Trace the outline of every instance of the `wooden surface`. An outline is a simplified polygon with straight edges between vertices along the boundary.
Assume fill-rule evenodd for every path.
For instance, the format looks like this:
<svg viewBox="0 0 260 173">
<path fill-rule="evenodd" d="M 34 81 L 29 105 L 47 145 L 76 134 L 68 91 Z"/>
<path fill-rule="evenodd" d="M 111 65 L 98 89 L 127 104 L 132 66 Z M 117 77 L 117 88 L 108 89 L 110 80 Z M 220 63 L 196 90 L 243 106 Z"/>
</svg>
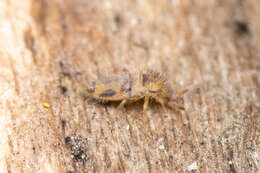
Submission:
<svg viewBox="0 0 260 173">
<path fill-rule="evenodd" d="M 260 23 L 260 1 L 256 0 L 241 1 L 237 0 L 211 0 L 207 1 L 173 0 L 144 0 L 140 1 L 124 0 L 95 1 L 87 0 L 18 0 L 0 0 L 0 7 L 0 168 L 1 172 L 164 172 L 230 172 L 235 173 L 260 172 Z M 142 101 L 127 106 L 125 111 L 116 109 L 117 103 L 103 105 L 87 98 L 84 89 L 91 81 L 110 74 L 119 74 L 125 70 L 132 71 L 145 67 L 149 67 L 165 74 L 172 88 L 176 92 L 198 84 L 198 88 L 185 95 L 184 104 L 189 114 L 189 120 L 181 113 L 168 109 L 164 110 L 160 105 L 152 104 L 146 113 L 142 111 Z"/>
</svg>

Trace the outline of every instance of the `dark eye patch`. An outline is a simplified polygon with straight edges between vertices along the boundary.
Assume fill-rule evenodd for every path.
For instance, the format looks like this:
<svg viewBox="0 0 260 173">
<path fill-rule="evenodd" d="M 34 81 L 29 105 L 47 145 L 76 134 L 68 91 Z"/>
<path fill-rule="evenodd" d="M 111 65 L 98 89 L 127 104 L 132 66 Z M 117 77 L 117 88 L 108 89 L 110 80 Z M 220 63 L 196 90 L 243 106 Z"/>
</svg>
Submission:
<svg viewBox="0 0 260 173">
<path fill-rule="evenodd" d="M 151 93 L 156 93 L 156 91 L 150 90 L 148 91 Z"/>
<path fill-rule="evenodd" d="M 102 97 L 109 97 L 115 95 L 117 92 L 111 89 L 107 90 L 106 90 L 98 96 Z"/>
</svg>

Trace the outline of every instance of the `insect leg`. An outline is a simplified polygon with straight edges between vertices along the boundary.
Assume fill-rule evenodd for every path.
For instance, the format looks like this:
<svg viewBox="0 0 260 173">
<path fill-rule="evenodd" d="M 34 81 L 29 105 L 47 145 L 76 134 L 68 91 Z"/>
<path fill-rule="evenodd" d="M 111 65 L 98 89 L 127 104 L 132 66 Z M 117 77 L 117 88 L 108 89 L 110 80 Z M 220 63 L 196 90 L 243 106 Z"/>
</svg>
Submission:
<svg viewBox="0 0 260 173">
<path fill-rule="evenodd" d="M 127 99 L 125 99 L 122 101 L 121 102 L 117 108 L 119 109 L 123 109 L 125 104 L 129 102 L 129 100 Z"/>
<path fill-rule="evenodd" d="M 158 97 L 155 97 L 155 100 L 160 103 L 164 110 L 166 110 L 165 103 L 165 102 L 162 98 Z"/>
<path fill-rule="evenodd" d="M 175 104 L 173 104 L 175 109 L 179 111 L 181 111 L 186 112 L 185 108 L 182 106 Z"/>
<path fill-rule="evenodd" d="M 200 86 L 202 82 L 199 82 L 199 83 L 195 85 L 181 91 L 177 93 L 177 97 L 181 97 L 187 93 L 200 88 Z"/>
<path fill-rule="evenodd" d="M 150 97 L 149 96 L 145 96 L 147 97 L 144 97 L 144 101 L 143 110 L 145 111 L 147 109 L 149 102 Z"/>
<path fill-rule="evenodd" d="M 178 92 L 177 96 L 180 97 L 181 97 L 185 94 L 190 91 L 189 89 L 185 89 L 183 90 L 179 92 Z"/>
<path fill-rule="evenodd" d="M 184 107 L 176 104 L 171 104 L 174 106 L 175 110 L 182 111 L 184 114 L 188 122 L 188 128 L 191 129 L 190 121 L 189 118 L 188 113 Z"/>
<path fill-rule="evenodd" d="M 187 112 L 183 106 L 173 103 L 175 102 L 170 101 L 170 103 L 169 101 L 167 105 L 173 109 L 177 110 L 178 111 L 182 111 L 186 114 L 184 115 L 188 115 Z"/>
</svg>

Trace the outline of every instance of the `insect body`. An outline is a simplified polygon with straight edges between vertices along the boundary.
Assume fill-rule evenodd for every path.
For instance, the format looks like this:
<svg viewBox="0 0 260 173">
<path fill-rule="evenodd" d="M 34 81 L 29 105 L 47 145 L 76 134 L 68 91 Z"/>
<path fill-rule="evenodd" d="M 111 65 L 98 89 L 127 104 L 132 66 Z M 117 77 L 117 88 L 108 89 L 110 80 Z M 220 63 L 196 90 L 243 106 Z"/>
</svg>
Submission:
<svg viewBox="0 0 260 173">
<path fill-rule="evenodd" d="M 152 70 L 146 70 L 141 72 L 133 73 L 127 73 L 122 75 L 118 75 L 112 76 L 108 78 L 94 82 L 93 83 L 92 87 L 87 88 L 87 91 L 90 96 L 96 99 L 103 101 L 121 101 L 119 107 L 123 107 L 127 103 L 136 101 L 142 99 L 144 99 L 143 109 L 146 110 L 148 106 L 150 99 L 153 99 L 160 103 L 163 106 L 167 106 L 177 110 L 181 110 L 185 111 L 184 107 L 177 105 L 170 97 L 172 92 L 171 92 L 170 88 L 167 83 L 166 78 L 159 73 Z"/>
</svg>

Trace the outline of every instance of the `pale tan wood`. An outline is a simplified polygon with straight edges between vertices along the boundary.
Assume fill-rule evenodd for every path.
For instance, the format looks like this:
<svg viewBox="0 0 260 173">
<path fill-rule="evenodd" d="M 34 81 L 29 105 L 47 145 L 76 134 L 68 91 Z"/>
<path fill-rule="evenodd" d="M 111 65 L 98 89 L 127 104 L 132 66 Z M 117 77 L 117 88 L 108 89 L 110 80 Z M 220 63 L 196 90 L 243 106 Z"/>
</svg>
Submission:
<svg viewBox="0 0 260 173">
<path fill-rule="evenodd" d="M 121 1 L 117 0 L 105 1 L 68 0 L 64 1 L 52 0 L 30 1 L 2 0 L 0 4 L 0 144 L 0 164 L 1 172 L 187 172 L 260 172 L 260 88 L 259 84 L 260 72 L 260 22 L 260 4 L 258 0 L 240 1 L 191 1 L 187 0 L 177 1 Z M 150 104 L 146 112 L 142 112 L 142 102 L 127 105 L 125 110 L 117 110 L 117 103 L 103 105 L 85 97 L 85 86 L 93 80 L 113 73 L 117 74 L 127 70 L 132 71 L 145 66 L 165 73 L 172 88 L 176 93 L 197 84 L 198 88 L 185 94 L 184 103 L 190 118 L 181 113 L 162 108 L 159 104 Z"/>
</svg>

